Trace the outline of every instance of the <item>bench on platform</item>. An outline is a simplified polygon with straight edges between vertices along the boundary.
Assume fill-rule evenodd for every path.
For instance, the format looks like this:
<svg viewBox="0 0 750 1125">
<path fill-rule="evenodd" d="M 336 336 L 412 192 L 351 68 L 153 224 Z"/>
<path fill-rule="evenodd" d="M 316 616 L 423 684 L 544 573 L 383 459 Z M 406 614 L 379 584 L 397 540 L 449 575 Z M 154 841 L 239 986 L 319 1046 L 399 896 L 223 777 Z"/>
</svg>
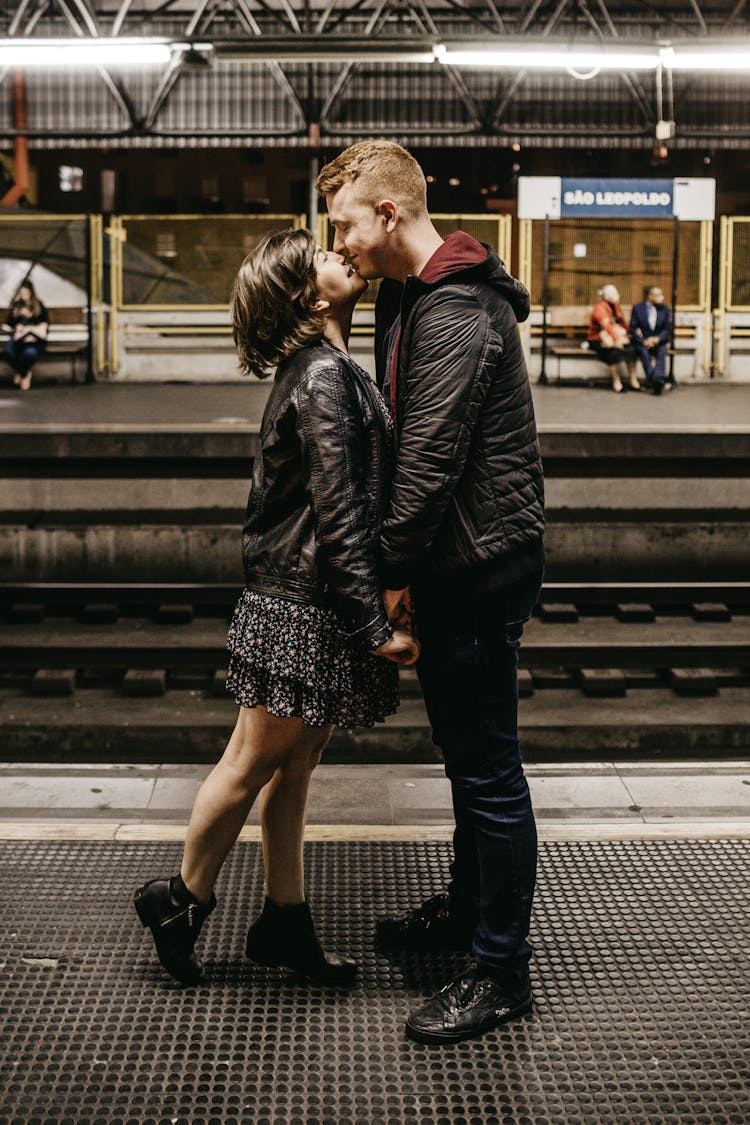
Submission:
<svg viewBox="0 0 750 1125">
<path fill-rule="evenodd" d="M 604 363 L 593 349 L 589 347 L 587 337 L 591 311 L 591 306 L 559 306 L 548 309 L 547 328 L 547 354 L 557 361 L 556 381 L 559 385 L 562 381 L 562 364 L 564 360 L 573 359 L 578 363 L 582 361 L 595 361 L 609 372 L 609 366 Z M 532 347 L 536 350 L 541 349 L 542 325 L 537 323 L 531 326 Z M 630 309 L 624 306 L 623 311 L 627 321 Z M 667 355 L 677 355 L 676 349 L 668 349 Z M 681 331 L 694 336 L 694 331 L 688 328 Z"/>
</svg>

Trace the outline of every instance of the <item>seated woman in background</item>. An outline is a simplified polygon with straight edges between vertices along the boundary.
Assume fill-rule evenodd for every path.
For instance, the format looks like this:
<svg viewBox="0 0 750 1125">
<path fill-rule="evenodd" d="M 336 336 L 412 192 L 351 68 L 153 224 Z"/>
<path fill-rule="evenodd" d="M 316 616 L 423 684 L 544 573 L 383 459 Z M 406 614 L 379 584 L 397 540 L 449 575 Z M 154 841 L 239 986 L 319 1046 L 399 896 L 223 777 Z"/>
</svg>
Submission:
<svg viewBox="0 0 750 1125">
<path fill-rule="evenodd" d="M 26 278 L 19 287 L 12 301 L 4 322 L 10 330 L 11 335 L 3 350 L 4 357 L 14 371 L 13 382 L 23 391 L 30 389 L 34 364 L 46 349 L 49 321 L 47 310 L 37 296 L 30 280 Z"/>
<path fill-rule="evenodd" d="M 636 372 L 637 354 L 630 341 L 627 323 L 619 303 L 620 295 L 615 285 L 607 284 L 600 291 L 599 300 L 595 305 L 591 314 L 587 339 L 590 347 L 597 355 L 599 359 L 610 367 L 612 378 L 612 389 L 617 393 L 624 391 L 619 368 L 623 363 L 627 365 L 629 389 L 641 390 Z"/>
</svg>

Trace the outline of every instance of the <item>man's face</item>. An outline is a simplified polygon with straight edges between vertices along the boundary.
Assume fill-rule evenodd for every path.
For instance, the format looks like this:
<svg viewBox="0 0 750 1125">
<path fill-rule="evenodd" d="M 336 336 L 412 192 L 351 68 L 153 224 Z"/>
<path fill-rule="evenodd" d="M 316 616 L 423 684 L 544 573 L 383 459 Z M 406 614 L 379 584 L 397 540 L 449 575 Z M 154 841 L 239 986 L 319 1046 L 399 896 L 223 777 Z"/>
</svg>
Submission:
<svg viewBox="0 0 750 1125">
<path fill-rule="evenodd" d="M 659 288 L 655 288 L 650 291 L 649 298 L 652 304 L 656 306 L 664 304 L 664 296 L 663 291 Z"/>
<path fill-rule="evenodd" d="M 356 186 L 351 182 L 346 182 L 335 192 L 326 194 L 326 200 L 329 218 L 335 232 L 333 249 L 335 253 L 341 254 L 355 267 L 362 278 L 371 279 L 387 276 L 386 263 L 388 240 L 386 226 L 387 218 L 374 208 L 359 201 L 357 197 Z"/>
</svg>

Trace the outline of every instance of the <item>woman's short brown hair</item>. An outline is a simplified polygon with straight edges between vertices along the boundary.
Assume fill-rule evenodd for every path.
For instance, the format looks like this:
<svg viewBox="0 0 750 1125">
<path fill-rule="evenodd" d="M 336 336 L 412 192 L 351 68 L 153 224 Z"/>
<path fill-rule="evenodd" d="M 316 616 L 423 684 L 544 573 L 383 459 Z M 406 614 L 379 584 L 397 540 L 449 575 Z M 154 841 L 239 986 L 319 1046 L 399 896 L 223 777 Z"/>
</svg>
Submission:
<svg viewBox="0 0 750 1125">
<path fill-rule="evenodd" d="M 233 333 L 242 372 L 264 378 L 270 374 L 280 361 L 294 354 L 306 345 L 323 337 L 324 317 L 310 308 L 318 299 L 315 259 L 317 244 L 311 232 L 305 229 L 288 229 L 267 235 L 245 258 L 234 281 L 230 299 Z"/>
</svg>

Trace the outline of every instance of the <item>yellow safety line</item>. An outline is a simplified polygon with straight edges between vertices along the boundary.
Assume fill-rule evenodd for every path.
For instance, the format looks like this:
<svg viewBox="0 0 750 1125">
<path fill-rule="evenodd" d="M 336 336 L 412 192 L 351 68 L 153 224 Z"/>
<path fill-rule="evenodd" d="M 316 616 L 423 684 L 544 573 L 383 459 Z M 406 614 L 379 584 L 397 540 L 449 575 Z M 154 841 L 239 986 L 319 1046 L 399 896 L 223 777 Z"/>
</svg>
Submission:
<svg viewBox="0 0 750 1125">
<path fill-rule="evenodd" d="M 538 834 L 541 841 L 652 840 L 729 839 L 750 839 L 750 818 L 743 820 L 693 820 L 650 823 L 615 820 L 600 821 L 538 822 Z M 113 821 L 34 821 L 0 821 L 0 840 L 77 841 L 99 842 L 110 841 L 149 841 L 180 842 L 185 839 L 187 825 L 167 823 L 132 823 Z M 342 825 L 308 825 L 305 836 L 308 842 L 362 842 L 447 841 L 452 838 L 453 826 L 449 824 L 387 825 Z M 238 838 L 243 842 L 261 842 L 260 826 L 246 826 Z"/>
</svg>

